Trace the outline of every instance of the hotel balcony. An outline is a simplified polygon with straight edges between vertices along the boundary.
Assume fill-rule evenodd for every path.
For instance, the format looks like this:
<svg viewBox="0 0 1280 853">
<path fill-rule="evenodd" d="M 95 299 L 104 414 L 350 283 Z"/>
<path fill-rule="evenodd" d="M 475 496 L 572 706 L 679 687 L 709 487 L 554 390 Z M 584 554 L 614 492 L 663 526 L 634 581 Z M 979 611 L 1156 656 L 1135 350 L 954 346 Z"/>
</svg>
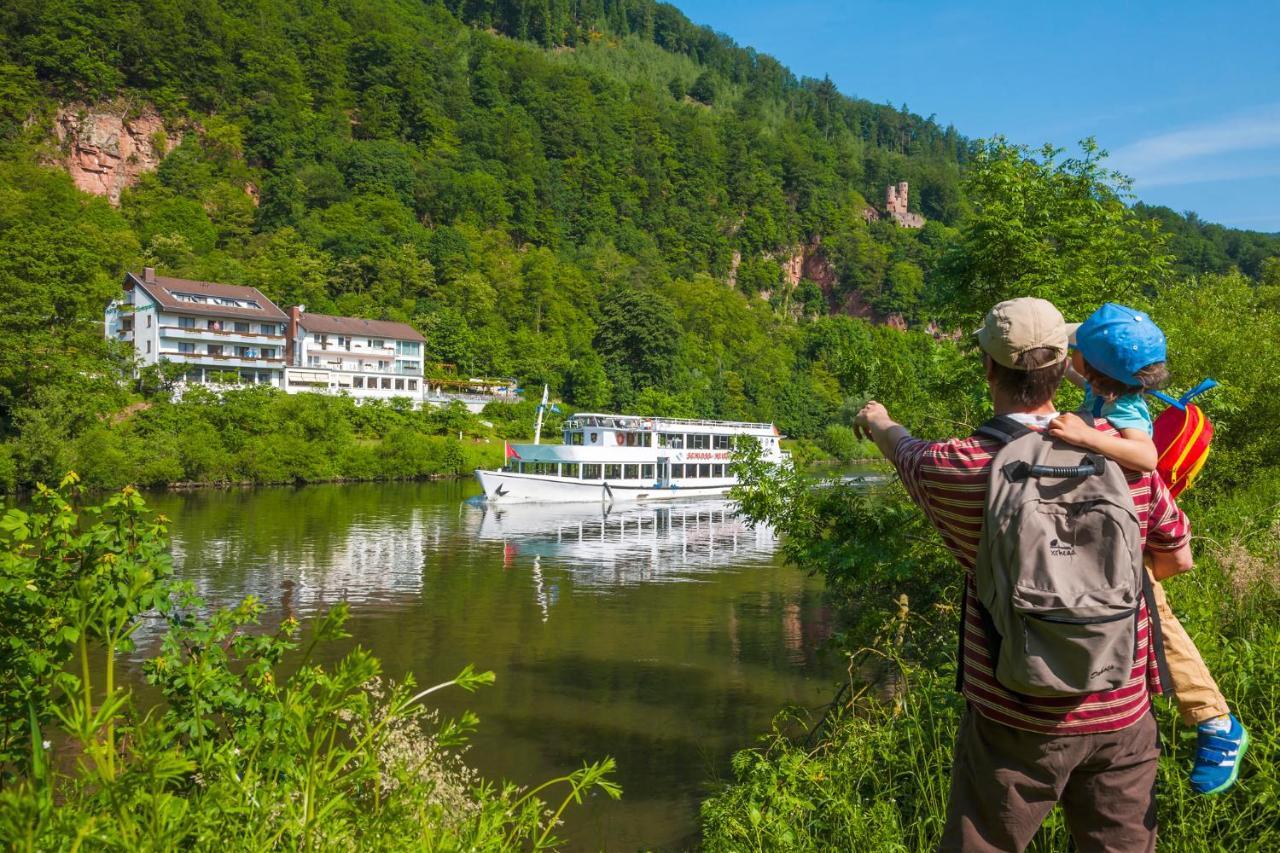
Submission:
<svg viewBox="0 0 1280 853">
<path fill-rule="evenodd" d="M 254 368 L 281 369 L 286 366 L 284 356 L 267 358 L 263 357 L 251 357 L 232 354 L 213 355 L 206 353 L 186 353 L 168 350 L 160 350 L 159 356 L 174 362 L 202 366 L 206 368 L 232 370 L 243 368 Z"/>
<path fill-rule="evenodd" d="M 244 344 L 261 346 L 268 345 L 283 349 L 286 341 L 286 335 L 270 335 L 253 332 L 239 332 L 227 330 L 220 331 L 203 328 L 190 328 L 167 324 L 163 324 L 159 327 L 162 338 L 189 341 L 202 341 L 226 345 Z"/>
</svg>

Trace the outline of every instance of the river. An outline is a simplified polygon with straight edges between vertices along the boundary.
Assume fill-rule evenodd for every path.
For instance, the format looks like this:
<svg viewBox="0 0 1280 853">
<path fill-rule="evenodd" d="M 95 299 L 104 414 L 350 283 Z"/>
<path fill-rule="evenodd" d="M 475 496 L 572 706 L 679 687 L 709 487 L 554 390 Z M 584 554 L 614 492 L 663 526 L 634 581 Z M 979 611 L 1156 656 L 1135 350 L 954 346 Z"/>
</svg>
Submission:
<svg viewBox="0 0 1280 853">
<path fill-rule="evenodd" d="M 474 694 L 446 690 L 439 707 L 449 716 L 470 707 L 481 719 L 466 759 L 486 776 L 530 786 L 606 756 L 615 757 L 624 797 L 615 803 L 599 796 L 572 811 L 562 831 L 573 849 L 685 849 L 697 843 L 697 807 L 713 780 L 727 777 L 731 753 L 754 742 L 784 705 L 819 707 L 831 699 L 840 664 L 818 650 L 833 628 L 817 581 L 781 564 L 772 531 L 747 527 L 724 499 L 630 507 L 530 505 L 496 509 L 476 502 L 477 485 L 470 481 L 342 485 L 155 494 L 147 499 L 170 518 L 176 570 L 212 604 L 230 604 L 251 593 L 265 602 L 269 624 L 291 614 L 303 619 L 340 600 L 351 603 L 350 640 L 375 652 L 392 679 L 411 673 L 421 686 L 449 679 L 468 663 L 496 672 L 497 683 Z M 349 646 L 331 650 L 332 661 Z"/>
</svg>

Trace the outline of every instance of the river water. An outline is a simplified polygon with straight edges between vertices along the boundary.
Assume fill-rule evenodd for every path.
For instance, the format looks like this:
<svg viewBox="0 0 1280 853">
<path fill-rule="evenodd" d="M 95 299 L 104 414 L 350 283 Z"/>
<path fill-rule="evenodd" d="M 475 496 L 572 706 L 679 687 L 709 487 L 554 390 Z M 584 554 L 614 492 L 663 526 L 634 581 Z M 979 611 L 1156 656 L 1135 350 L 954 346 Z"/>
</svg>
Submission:
<svg viewBox="0 0 1280 853">
<path fill-rule="evenodd" d="M 685 849 L 697 843 L 697 808 L 713 780 L 727 778 L 731 753 L 754 742 L 784 705 L 818 708 L 833 695 L 840 664 L 818 650 L 833 628 L 817 581 L 779 562 L 773 531 L 747 527 L 724 499 L 605 509 L 598 505 L 529 505 L 498 509 L 477 503 L 475 483 L 461 482 L 337 485 L 159 494 L 148 497 L 152 507 L 170 517 L 176 569 L 212 604 L 230 604 L 252 593 L 265 603 L 270 625 L 291 614 L 303 619 L 340 600 L 351 603 L 350 640 L 375 652 L 392 679 L 411 673 L 421 686 L 449 679 L 468 663 L 496 672 L 496 684 L 471 695 L 456 689 L 435 694 L 447 716 L 469 708 L 481 717 L 467 760 L 488 777 L 530 786 L 609 755 L 616 759 L 624 797 L 615 803 L 599 796 L 572 811 L 562 832 L 573 849 Z M 334 660 L 350 647 L 331 650 Z"/>
</svg>

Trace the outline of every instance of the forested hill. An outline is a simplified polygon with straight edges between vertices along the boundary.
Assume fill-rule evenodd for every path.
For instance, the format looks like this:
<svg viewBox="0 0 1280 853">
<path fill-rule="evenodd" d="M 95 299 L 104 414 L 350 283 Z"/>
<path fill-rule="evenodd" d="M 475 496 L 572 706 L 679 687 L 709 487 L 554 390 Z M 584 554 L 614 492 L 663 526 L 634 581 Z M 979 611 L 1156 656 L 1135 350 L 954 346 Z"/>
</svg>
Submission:
<svg viewBox="0 0 1280 853">
<path fill-rule="evenodd" d="M 147 263 L 170 275 L 255 285 L 279 302 L 321 311 L 410 321 L 427 334 L 430 358 L 467 372 L 514 376 L 533 386 L 544 381 L 573 405 L 778 420 L 790 434 L 815 434 L 855 389 L 856 359 L 831 350 L 871 331 L 831 315 L 856 314 L 923 324 L 945 307 L 949 291 L 940 265 L 970 212 L 963 181 L 975 144 L 929 118 L 844 96 L 827 80 L 798 79 L 778 62 L 690 22 L 674 7 L 645 0 L 494 2 L 383 0 L 8 0 L 0 10 L 0 271 L 6 309 L 0 323 L 9 345 L 0 354 L 0 433 L 57 427 L 70 435 L 122 400 L 83 378 L 108 375 L 109 352 L 95 325 L 126 269 Z M 1238 264 L 1256 278 L 1278 250 L 1272 238 L 1217 239 L 1175 214 L 1156 211 L 1178 234 L 1179 257 L 1191 273 Z M 95 127 L 100 120 L 126 128 L 136 150 L 103 176 Z M 910 184 L 910 210 L 926 220 L 921 228 L 901 228 L 885 215 L 885 187 Z M 80 171 L 78 180 L 111 182 L 119 207 L 78 193 L 58 167 Z"/>
</svg>

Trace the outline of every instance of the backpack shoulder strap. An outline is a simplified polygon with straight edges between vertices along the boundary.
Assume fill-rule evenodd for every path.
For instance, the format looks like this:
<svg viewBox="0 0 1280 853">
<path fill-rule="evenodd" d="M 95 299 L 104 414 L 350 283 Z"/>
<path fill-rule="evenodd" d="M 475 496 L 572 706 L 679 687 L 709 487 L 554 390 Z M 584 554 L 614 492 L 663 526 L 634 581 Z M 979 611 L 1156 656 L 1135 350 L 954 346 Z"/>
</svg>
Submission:
<svg viewBox="0 0 1280 853">
<path fill-rule="evenodd" d="M 1010 417 L 1001 415 L 994 417 L 976 429 L 974 434 L 992 438 L 1006 445 L 1032 432 L 1030 428 Z"/>
</svg>

